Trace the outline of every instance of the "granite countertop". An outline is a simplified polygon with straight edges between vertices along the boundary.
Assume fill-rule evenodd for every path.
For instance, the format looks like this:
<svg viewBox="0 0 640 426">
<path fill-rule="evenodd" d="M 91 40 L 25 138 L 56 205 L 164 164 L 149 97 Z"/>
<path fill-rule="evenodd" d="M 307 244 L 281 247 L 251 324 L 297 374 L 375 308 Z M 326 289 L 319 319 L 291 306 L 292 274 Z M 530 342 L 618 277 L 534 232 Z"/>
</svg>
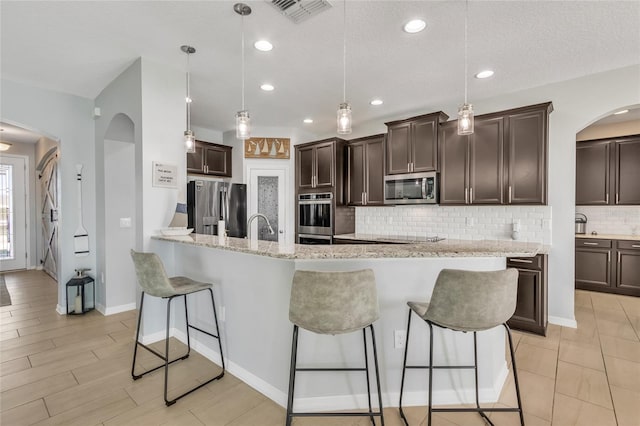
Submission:
<svg viewBox="0 0 640 426">
<path fill-rule="evenodd" d="M 599 234 L 595 235 L 589 234 L 576 234 L 575 237 L 578 238 L 599 239 L 622 240 L 640 241 L 640 235 L 636 235 L 612 234 Z"/>
<path fill-rule="evenodd" d="M 152 239 L 233 251 L 276 258 L 296 260 L 335 259 L 392 258 L 449 257 L 532 257 L 544 251 L 544 245 L 537 243 L 530 243 L 507 241 L 489 241 L 445 240 L 434 243 L 420 242 L 381 244 L 310 245 L 288 244 L 280 244 L 275 242 L 252 240 L 228 237 L 221 239 L 213 235 L 191 234 L 187 236 L 165 236 L 161 235 L 153 236 Z"/>
</svg>

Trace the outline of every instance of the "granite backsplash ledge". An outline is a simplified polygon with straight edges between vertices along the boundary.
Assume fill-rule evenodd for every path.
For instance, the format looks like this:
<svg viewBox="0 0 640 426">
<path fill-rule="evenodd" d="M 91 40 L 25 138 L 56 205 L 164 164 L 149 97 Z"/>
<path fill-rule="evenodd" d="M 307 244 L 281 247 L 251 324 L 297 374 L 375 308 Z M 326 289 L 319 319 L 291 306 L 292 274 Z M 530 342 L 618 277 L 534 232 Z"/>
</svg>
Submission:
<svg viewBox="0 0 640 426">
<path fill-rule="evenodd" d="M 396 206 L 392 207 L 356 207 L 356 234 L 393 235 L 411 237 L 431 236 L 436 235 L 450 239 L 471 240 L 512 240 L 513 223 L 520 223 L 519 241 L 541 243 L 547 245 L 551 245 L 552 211 L 551 206 Z"/>
</svg>

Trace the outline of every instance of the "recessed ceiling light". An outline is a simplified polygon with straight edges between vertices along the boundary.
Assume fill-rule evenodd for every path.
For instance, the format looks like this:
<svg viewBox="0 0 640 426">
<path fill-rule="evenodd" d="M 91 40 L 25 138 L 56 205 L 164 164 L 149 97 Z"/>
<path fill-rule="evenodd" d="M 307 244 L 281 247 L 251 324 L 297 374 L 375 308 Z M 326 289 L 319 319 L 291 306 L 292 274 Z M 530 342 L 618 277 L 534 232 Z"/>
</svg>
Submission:
<svg viewBox="0 0 640 426">
<path fill-rule="evenodd" d="M 484 70 L 479 72 L 474 76 L 479 79 L 483 79 L 488 78 L 494 75 L 494 71 L 490 70 Z"/>
<path fill-rule="evenodd" d="M 376 106 L 384 104 L 382 103 L 384 102 L 380 99 L 374 99 L 370 101 L 370 104 Z"/>
<path fill-rule="evenodd" d="M 313 119 L 309 118 L 307 118 L 303 120 L 304 123 L 309 124 L 313 123 Z"/>
<path fill-rule="evenodd" d="M 403 28 L 405 32 L 410 33 L 417 33 L 425 29 L 426 27 L 426 22 L 420 19 L 415 19 L 406 23 Z"/>
<path fill-rule="evenodd" d="M 274 86 L 270 84 L 263 84 L 259 87 L 264 91 L 272 91 L 274 90 Z"/>
<path fill-rule="evenodd" d="M 262 51 L 270 51 L 273 49 L 273 45 L 269 42 L 266 40 L 259 40 L 254 43 L 254 47 L 259 50 Z"/>
<path fill-rule="evenodd" d="M 622 110 L 615 113 L 613 114 L 616 115 L 623 114 L 628 112 L 630 110 L 626 109 L 624 110 Z"/>
</svg>

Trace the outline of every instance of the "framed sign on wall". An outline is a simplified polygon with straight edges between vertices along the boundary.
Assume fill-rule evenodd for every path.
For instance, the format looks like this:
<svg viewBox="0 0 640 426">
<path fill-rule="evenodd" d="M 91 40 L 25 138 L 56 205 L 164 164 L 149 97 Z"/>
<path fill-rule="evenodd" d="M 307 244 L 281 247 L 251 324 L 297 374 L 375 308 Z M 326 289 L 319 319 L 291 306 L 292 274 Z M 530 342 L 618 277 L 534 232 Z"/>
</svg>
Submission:
<svg viewBox="0 0 640 426">
<path fill-rule="evenodd" d="M 269 138 L 255 137 L 244 140 L 244 158 L 258 158 L 281 159 L 290 159 L 290 138 Z"/>
<path fill-rule="evenodd" d="M 152 186 L 156 187 L 171 188 L 177 188 L 177 166 L 173 164 L 162 163 L 153 161 L 152 166 L 153 171 L 152 180 Z"/>
</svg>

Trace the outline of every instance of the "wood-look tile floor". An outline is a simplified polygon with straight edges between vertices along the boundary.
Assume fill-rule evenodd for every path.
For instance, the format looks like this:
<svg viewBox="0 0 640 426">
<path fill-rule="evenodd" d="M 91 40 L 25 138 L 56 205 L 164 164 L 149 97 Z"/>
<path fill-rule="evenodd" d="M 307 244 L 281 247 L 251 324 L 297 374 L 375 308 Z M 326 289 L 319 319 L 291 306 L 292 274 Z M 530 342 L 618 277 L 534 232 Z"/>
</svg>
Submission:
<svg viewBox="0 0 640 426">
<path fill-rule="evenodd" d="M 161 370 L 134 382 L 130 375 L 136 310 L 106 317 L 94 311 L 83 316 L 61 316 L 56 313 L 57 285 L 47 276 L 38 270 L 4 274 L 14 304 L 0 309 L 0 425 L 200 425 L 267 426 L 284 424 L 284 409 L 229 374 L 166 408 L 162 398 L 163 378 Z M 550 325 L 547 338 L 514 332 L 518 370 L 527 425 L 640 426 L 640 298 L 576 291 L 577 330 Z M 171 392 L 177 393 L 217 372 L 219 368 L 196 353 L 171 368 Z M 434 425 L 484 425 L 477 414 L 439 413 L 434 416 Z M 295 419 L 295 425 L 368 425 L 368 419 Z M 509 377 L 497 406 L 515 406 L 513 379 Z M 498 425 L 518 425 L 517 413 L 493 413 L 490 418 Z M 406 410 L 412 425 L 425 424 L 426 407 L 410 407 Z M 402 425 L 397 408 L 386 408 L 385 423 L 392 426 Z M 141 351 L 140 368 L 156 365 L 156 359 Z M 180 343 L 173 345 L 176 354 L 185 348 Z"/>
</svg>

